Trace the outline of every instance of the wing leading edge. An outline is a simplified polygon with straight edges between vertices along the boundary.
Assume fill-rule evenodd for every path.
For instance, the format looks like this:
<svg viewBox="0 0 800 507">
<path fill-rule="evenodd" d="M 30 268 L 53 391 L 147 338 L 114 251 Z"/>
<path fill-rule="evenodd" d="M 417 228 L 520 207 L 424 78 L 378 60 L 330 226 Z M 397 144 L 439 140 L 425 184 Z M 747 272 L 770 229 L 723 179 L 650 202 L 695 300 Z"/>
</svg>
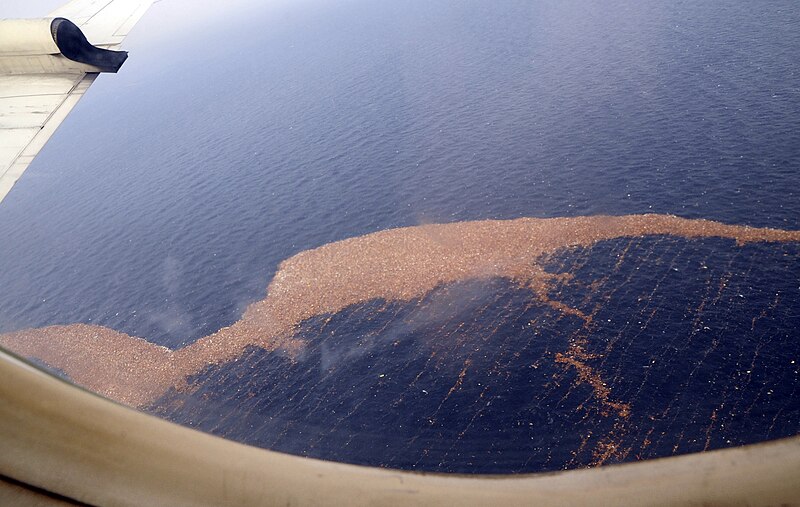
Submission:
<svg viewBox="0 0 800 507">
<path fill-rule="evenodd" d="M 115 72 L 125 59 L 125 54 L 114 51 L 135 24 L 152 4 L 154 0 L 74 0 L 40 20 L 0 20 L 0 203 L 9 192 L 57 128 L 101 72 Z"/>
</svg>

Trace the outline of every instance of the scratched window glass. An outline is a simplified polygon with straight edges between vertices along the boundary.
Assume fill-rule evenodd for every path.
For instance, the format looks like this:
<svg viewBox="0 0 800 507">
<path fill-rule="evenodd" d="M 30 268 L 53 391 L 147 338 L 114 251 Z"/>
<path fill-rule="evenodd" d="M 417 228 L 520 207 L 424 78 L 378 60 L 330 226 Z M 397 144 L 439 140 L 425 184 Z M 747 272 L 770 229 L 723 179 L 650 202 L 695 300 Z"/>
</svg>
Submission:
<svg viewBox="0 0 800 507">
<path fill-rule="evenodd" d="M 397 2 L 304 0 L 297 2 L 239 2 L 221 15 L 212 2 L 199 2 L 190 17 L 184 1 L 156 2 L 124 42 L 130 57 L 117 75 L 101 75 L 0 206 L 0 345 L 81 386 L 148 413 L 239 442 L 299 455 L 374 466 L 458 473 L 536 472 L 612 464 L 731 447 L 792 436 L 800 431 L 800 159 L 800 6 L 795 2 L 703 2 L 423 1 Z"/>
</svg>

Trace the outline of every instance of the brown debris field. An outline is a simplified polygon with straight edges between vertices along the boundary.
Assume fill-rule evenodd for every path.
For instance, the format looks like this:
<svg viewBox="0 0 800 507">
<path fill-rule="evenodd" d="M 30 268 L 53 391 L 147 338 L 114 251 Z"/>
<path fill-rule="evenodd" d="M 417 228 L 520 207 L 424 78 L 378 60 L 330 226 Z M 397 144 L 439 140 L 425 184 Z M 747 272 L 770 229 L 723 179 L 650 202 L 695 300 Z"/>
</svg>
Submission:
<svg viewBox="0 0 800 507">
<path fill-rule="evenodd" d="M 687 219 L 669 215 L 648 214 L 619 216 L 593 216 L 549 219 L 525 218 L 424 225 L 386 230 L 328 244 L 295 255 L 281 263 L 263 299 L 251 304 L 239 321 L 176 351 L 100 326 L 77 324 L 23 330 L 0 335 L 0 345 L 25 357 L 36 358 L 65 372 L 73 382 L 114 400 L 138 408 L 154 401 L 171 387 L 185 388 L 186 378 L 208 366 L 236 360 L 249 345 L 292 355 L 302 349 L 303 343 L 292 336 L 301 322 L 313 316 L 335 313 L 351 305 L 376 299 L 406 301 L 421 297 L 438 286 L 470 279 L 508 278 L 531 290 L 541 301 L 562 312 L 578 312 L 546 296 L 557 275 L 546 273 L 540 264 L 544 257 L 570 247 L 587 247 L 604 240 L 666 234 L 689 239 L 711 237 L 730 238 L 740 245 L 752 242 L 800 242 L 800 231 L 793 231 L 733 225 L 702 219 Z M 598 380 L 583 367 L 582 347 L 559 356 L 561 361 L 583 371 L 586 383 L 598 384 Z M 600 384 L 594 386 L 609 410 L 624 414 L 626 406 L 611 402 Z"/>
</svg>

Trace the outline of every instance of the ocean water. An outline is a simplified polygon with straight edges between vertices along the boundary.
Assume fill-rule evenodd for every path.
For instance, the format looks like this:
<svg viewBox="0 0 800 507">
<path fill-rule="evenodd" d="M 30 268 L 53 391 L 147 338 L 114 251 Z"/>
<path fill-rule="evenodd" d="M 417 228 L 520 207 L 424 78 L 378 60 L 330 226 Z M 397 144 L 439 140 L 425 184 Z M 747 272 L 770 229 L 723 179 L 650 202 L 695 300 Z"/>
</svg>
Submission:
<svg viewBox="0 0 800 507">
<path fill-rule="evenodd" d="M 507 280 L 470 281 L 442 286 L 425 297 L 404 303 L 375 300 L 307 320 L 293 335 L 304 345 L 300 354 L 281 354 L 250 346 L 236 361 L 210 366 L 190 378 L 190 389 L 173 389 L 147 407 L 157 415 L 239 441 L 289 453 L 375 466 L 463 473 L 521 473 L 587 467 L 723 448 L 794 435 L 800 426 L 797 337 L 793 327 L 797 322 L 800 287 L 782 275 L 795 269 L 800 248 L 757 245 L 731 252 L 729 240 L 686 241 L 667 237 L 608 242 L 559 255 L 548 264 L 550 270 L 574 275 L 550 295 L 593 316 L 593 323 L 555 309 Z M 754 264 L 754 259 L 769 264 L 769 269 Z"/>
<path fill-rule="evenodd" d="M 262 298 L 280 262 L 299 252 L 335 241 L 393 227 L 484 219 L 661 213 L 762 227 L 800 230 L 800 34 L 800 9 L 795 2 L 730 2 L 446 1 L 374 2 L 354 0 L 280 3 L 244 8 L 196 28 L 178 24 L 172 37 L 158 27 L 158 18 L 177 6 L 157 3 L 128 40 L 129 59 L 118 76 L 102 76 L 0 207 L 0 333 L 56 324 L 93 323 L 176 349 L 237 321 L 248 304 Z M 635 303 L 656 298 L 661 327 L 639 335 L 620 331 L 625 347 L 603 349 L 618 397 L 639 408 L 652 390 L 665 396 L 640 412 L 643 418 L 620 430 L 611 416 L 579 412 L 586 390 L 552 361 L 538 373 L 481 381 L 498 389 L 525 381 L 542 393 L 525 402 L 515 390 L 475 438 L 458 437 L 469 421 L 457 420 L 480 391 L 439 418 L 435 431 L 425 425 L 431 411 L 422 398 L 407 413 L 409 431 L 383 444 L 392 452 L 368 453 L 393 419 L 385 405 L 365 405 L 337 429 L 319 427 L 339 405 L 375 397 L 375 393 L 347 390 L 369 362 L 329 377 L 339 382 L 312 407 L 288 405 L 291 390 L 314 384 L 329 360 L 311 351 L 299 385 L 274 390 L 275 381 L 300 367 L 254 349 L 245 364 L 210 368 L 195 380 L 206 397 L 188 400 L 170 392 L 152 412 L 241 441 L 297 453 L 369 464 L 468 472 L 534 471 L 590 465 L 608 434 L 618 446 L 634 449 L 607 462 L 714 448 L 797 434 L 800 422 L 796 365 L 800 270 L 796 244 L 736 249 L 730 241 L 687 246 L 678 241 L 639 245 L 618 286 L 634 281 L 630 295 L 604 307 L 611 322 L 645 315 Z M 709 329 L 743 315 L 725 334 L 724 347 L 696 342 L 685 309 L 697 307 L 710 281 L 696 273 L 664 288 L 647 259 L 695 266 L 714 259 L 714 280 L 741 284 L 724 309 L 707 317 Z M 504 346 L 484 345 L 487 355 L 471 361 L 489 373 L 494 365 L 553 357 L 576 323 L 551 316 L 545 348 L 529 345 L 530 336 L 514 333 L 517 320 L 503 317 Z M 680 379 L 702 363 L 698 375 L 717 387 L 762 359 L 769 375 L 707 400 L 692 397 L 696 384 L 669 391 L 671 374 Z M 486 315 L 469 323 L 480 335 L 502 309 L 525 297 L 497 280 L 469 291 L 498 295 L 476 304 Z M 265 370 L 253 392 L 280 393 L 275 403 L 234 404 L 239 379 Z M 521 428 L 530 422 L 563 428 L 563 442 L 534 441 L 518 455 Z M 376 310 L 368 306 L 336 314 L 350 334 L 361 336 Z M 565 253 L 564 263 L 581 262 L 598 271 L 619 242 L 582 253 Z M 420 329 L 412 328 L 403 360 L 426 372 Z M 730 435 L 706 431 L 715 409 L 728 398 L 729 425 L 741 422 Z M 353 347 L 349 342 L 328 342 L 306 329 L 317 351 Z M 660 375 L 640 377 L 647 360 L 670 357 Z M 464 357 L 453 350 L 442 372 L 463 364 Z M 453 385 L 451 373 L 442 374 L 431 393 Z M 754 322 L 765 307 L 776 309 L 759 329 Z M 671 419 L 670 407 L 684 407 L 685 419 Z M 339 450 L 347 435 L 355 439 L 350 453 Z M 754 419 L 743 417 L 744 406 L 756 406 Z M 663 413 L 663 425 L 643 422 Z M 450 334 L 437 326 L 426 335 Z M 668 328 L 672 342 L 658 341 Z M 528 358 L 512 359 L 515 347 Z M 220 413 L 241 414 L 222 421 Z"/>
</svg>

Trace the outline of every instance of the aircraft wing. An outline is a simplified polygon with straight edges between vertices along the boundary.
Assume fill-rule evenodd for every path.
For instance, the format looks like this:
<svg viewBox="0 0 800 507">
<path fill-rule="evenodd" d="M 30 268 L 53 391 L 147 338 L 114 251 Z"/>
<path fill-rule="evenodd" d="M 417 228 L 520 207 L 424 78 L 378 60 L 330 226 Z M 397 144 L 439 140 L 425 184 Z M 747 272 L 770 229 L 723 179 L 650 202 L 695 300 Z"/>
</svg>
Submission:
<svg viewBox="0 0 800 507">
<path fill-rule="evenodd" d="M 152 4 L 154 0 L 73 0 L 44 18 L 29 20 L 0 20 L 0 202 L 5 197 L 53 133 L 101 72 L 116 72 L 127 56 L 124 52 L 115 51 L 134 25 Z"/>
</svg>

